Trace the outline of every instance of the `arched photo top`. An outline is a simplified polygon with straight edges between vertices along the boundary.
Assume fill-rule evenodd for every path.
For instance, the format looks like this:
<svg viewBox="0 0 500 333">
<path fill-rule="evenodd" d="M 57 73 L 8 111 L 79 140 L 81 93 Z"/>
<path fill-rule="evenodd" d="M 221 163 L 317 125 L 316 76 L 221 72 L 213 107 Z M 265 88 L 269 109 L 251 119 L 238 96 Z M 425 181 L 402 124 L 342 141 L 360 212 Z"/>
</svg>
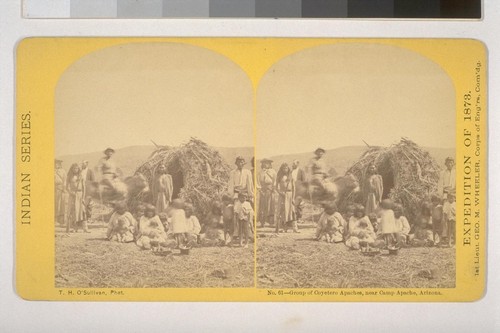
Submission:
<svg viewBox="0 0 500 333">
<path fill-rule="evenodd" d="M 250 80 L 244 71 L 227 57 L 202 47 L 179 43 L 144 42 L 115 45 L 93 52 L 74 62 L 61 76 L 56 88 L 55 99 L 55 148 L 56 156 L 102 150 L 105 146 L 120 147 L 149 144 L 152 139 L 162 145 L 177 145 L 187 141 L 192 135 L 216 147 L 253 147 L 253 88 Z"/>
<path fill-rule="evenodd" d="M 289 55 L 273 65 L 261 79 L 257 93 L 257 151 L 259 158 L 311 151 L 318 147 L 331 148 L 364 145 L 363 140 L 371 145 L 385 146 L 399 141 L 400 137 L 408 137 L 423 146 L 450 148 L 455 147 L 456 114 L 455 107 L 455 89 L 451 78 L 438 64 L 416 52 L 399 47 L 375 43 L 354 43 L 315 46 Z"/>
</svg>

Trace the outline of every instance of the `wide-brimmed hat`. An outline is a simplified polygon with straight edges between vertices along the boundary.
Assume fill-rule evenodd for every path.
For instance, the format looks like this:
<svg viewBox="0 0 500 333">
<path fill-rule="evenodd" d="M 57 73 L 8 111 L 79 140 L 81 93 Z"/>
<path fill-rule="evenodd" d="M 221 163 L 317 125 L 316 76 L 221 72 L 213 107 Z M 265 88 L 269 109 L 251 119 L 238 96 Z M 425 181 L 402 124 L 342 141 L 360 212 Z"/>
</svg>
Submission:
<svg viewBox="0 0 500 333">
<path fill-rule="evenodd" d="M 445 160 L 445 164 L 450 161 L 453 162 L 455 162 L 455 159 L 452 157 L 447 157 Z"/>
<path fill-rule="evenodd" d="M 313 152 L 316 153 L 321 152 L 326 153 L 326 150 L 320 147 L 318 148 Z"/>
<path fill-rule="evenodd" d="M 63 162 L 63 161 L 59 159 L 55 159 L 55 164 L 59 164 Z"/>
<path fill-rule="evenodd" d="M 109 148 L 109 147 L 105 149 L 104 153 L 107 154 L 105 153 L 109 152 L 115 153 L 115 151 L 113 148 Z"/>
<path fill-rule="evenodd" d="M 266 158 L 265 158 L 261 160 L 261 164 L 268 163 L 273 163 L 273 160 Z"/>
</svg>

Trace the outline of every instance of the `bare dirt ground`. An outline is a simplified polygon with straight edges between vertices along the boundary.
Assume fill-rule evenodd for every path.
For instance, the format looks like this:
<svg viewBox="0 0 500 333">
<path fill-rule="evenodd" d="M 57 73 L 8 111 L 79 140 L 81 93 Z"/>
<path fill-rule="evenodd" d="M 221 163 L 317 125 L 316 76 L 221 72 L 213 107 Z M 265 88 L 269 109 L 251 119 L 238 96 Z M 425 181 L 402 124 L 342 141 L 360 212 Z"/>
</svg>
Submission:
<svg viewBox="0 0 500 333">
<path fill-rule="evenodd" d="M 174 250 L 172 254 L 165 256 L 158 256 L 147 250 L 141 250 L 133 243 L 121 243 L 106 241 L 105 236 L 106 232 L 105 225 L 90 225 L 90 233 L 65 233 L 63 228 L 56 228 L 55 241 L 56 254 L 55 281 L 56 287 L 135 288 L 147 288 L 190 287 L 202 288 L 211 287 L 254 287 L 254 250 L 252 245 L 248 248 L 232 247 L 215 247 L 193 248 L 189 255 L 180 255 L 178 250 Z"/>
<path fill-rule="evenodd" d="M 402 248 L 397 255 L 390 255 L 384 251 L 380 254 L 372 257 L 363 255 L 358 251 L 348 249 L 343 243 L 333 244 L 314 240 L 315 229 L 313 224 L 303 224 L 299 226 L 301 233 L 281 233 L 277 236 L 273 233 L 273 229 L 268 227 L 258 229 L 257 237 L 257 288 L 453 288 L 455 284 L 455 248 Z"/>
</svg>

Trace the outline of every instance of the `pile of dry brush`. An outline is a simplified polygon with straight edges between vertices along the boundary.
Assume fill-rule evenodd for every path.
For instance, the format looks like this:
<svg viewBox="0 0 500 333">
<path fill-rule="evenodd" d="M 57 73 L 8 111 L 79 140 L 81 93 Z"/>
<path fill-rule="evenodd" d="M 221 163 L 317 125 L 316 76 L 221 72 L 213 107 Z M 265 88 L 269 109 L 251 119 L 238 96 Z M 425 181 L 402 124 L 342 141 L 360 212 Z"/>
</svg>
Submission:
<svg viewBox="0 0 500 333">
<path fill-rule="evenodd" d="M 214 150 L 201 140 L 192 137 L 188 142 L 178 147 L 160 146 L 151 154 L 147 161 L 136 170 L 145 176 L 151 189 L 154 176 L 159 165 L 165 165 L 168 173 L 175 177 L 182 177 L 182 187 L 178 196 L 188 202 L 193 204 L 196 212 L 204 214 L 208 213 L 212 202 L 219 199 L 223 193 L 227 191 L 230 167 L 218 151 Z"/>
<path fill-rule="evenodd" d="M 384 183 L 388 180 L 393 185 L 388 195 L 394 202 L 398 202 L 402 204 L 405 210 L 406 216 L 412 224 L 419 214 L 422 201 L 428 198 L 432 193 L 436 192 L 440 173 L 440 167 L 432 156 L 412 141 L 406 138 L 402 138 L 400 142 L 389 147 L 370 147 L 360 158 L 347 172 L 352 174 L 360 181 L 361 193 L 364 193 L 366 174 L 369 165 L 373 163 L 376 167 L 379 173 L 384 179 Z M 364 199 L 361 195 L 355 198 L 340 198 L 341 204 L 345 205 L 349 201 L 353 201 L 364 204 Z"/>
</svg>

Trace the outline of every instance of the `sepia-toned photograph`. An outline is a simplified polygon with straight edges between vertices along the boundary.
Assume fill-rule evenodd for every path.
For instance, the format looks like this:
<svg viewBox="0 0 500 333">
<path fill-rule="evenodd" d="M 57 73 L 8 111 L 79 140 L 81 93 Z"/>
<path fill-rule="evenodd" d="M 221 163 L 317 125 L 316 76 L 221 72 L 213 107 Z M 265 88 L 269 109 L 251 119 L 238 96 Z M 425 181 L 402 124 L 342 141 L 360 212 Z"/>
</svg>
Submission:
<svg viewBox="0 0 500 333">
<path fill-rule="evenodd" d="M 55 287 L 136 288 L 159 288 L 254 287 L 254 272 L 253 89 L 249 78 L 234 62 L 215 52 L 186 44 L 142 42 L 111 46 L 86 55 L 68 67 L 59 80 L 55 95 Z"/>
<path fill-rule="evenodd" d="M 340 43 L 314 47 L 289 55 L 273 65 L 260 81 L 257 93 L 257 144 L 256 148 L 257 228 L 257 287 L 262 288 L 454 288 L 456 279 L 455 236 L 455 181 L 456 128 L 455 91 L 452 80 L 438 64 L 416 52 L 399 47 L 374 43 Z"/>
</svg>

